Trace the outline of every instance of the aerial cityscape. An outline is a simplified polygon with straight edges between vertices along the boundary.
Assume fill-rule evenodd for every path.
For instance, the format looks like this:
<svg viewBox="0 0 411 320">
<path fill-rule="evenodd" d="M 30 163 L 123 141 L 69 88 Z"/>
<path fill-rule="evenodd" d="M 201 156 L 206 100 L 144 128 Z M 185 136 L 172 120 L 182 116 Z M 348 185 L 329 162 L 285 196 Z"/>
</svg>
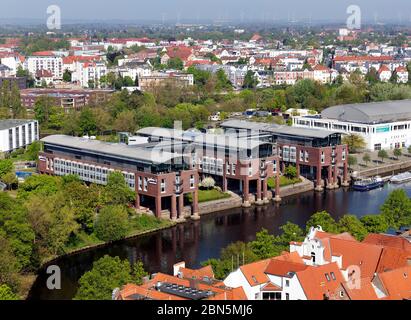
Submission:
<svg viewBox="0 0 411 320">
<path fill-rule="evenodd" d="M 220 313 L 244 317 L 256 311 L 253 301 L 262 300 L 269 306 L 279 300 L 411 300 L 411 5 L 405 1 L 338 1 L 332 9 L 325 0 L 255 1 L 156 1 L 144 4 L 129 0 L 120 0 L 109 6 L 97 1 L 1 1 L 0 17 L 0 306 L 4 300 L 110 300 L 119 305 L 119 300 L 183 302 L 186 309 L 159 307 L 155 315 L 196 316 L 189 303 L 207 302 L 208 309 L 201 314 L 216 315 L 217 310 L 208 308 L 219 301 L 248 301 L 237 308 L 218 309 Z"/>
</svg>

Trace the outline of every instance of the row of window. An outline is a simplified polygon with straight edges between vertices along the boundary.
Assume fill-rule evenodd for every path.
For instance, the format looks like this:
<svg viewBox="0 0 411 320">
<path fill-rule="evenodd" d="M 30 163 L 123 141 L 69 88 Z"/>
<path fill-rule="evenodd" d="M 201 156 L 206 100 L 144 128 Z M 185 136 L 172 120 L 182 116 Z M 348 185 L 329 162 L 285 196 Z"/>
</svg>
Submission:
<svg viewBox="0 0 411 320">
<path fill-rule="evenodd" d="M 37 122 L 34 122 L 34 139 L 33 138 L 33 128 L 32 123 L 27 124 L 20 127 L 15 127 L 14 129 L 14 140 L 13 138 L 13 129 L 9 129 L 8 133 L 9 137 L 9 150 L 11 150 L 22 147 L 26 146 L 27 144 L 31 144 L 36 138 L 37 140 L 37 133 L 38 127 Z M 27 138 L 26 135 L 26 126 L 27 128 Z M 20 137 L 20 131 L 21 133 L 21 140 Z M 21 127 L 21 132 L 20 130 Z"/>
<path fill-rule="evenodd" d="M 46 159 L 46 168 L 53 171 L 57 175 L 61 176 L 68 175 L 75 175 L 79 176 L 81 180 L 92 183 L 101 184 L 107 184 L 108 175 L 116 170 L 102 167 L 60 159 L 56 158 L 57 159 Z M 121 172 L 124 176 L 125 180 L 129 187 L 133 190 L 135 189 L 135 174 L 127 172 Z"/>
</svg>

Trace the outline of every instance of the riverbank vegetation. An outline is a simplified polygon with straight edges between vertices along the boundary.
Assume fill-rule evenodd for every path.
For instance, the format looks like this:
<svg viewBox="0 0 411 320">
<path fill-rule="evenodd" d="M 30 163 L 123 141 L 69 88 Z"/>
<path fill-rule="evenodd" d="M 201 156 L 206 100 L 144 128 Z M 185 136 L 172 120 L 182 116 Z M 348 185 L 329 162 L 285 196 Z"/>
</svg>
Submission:
<svg viewBox="0 0 411 320">
<path fill-rule="evenodd" d="M 79 281 L 79 288 L 74 299 L 77 300 L 111 300 L 113 290 L 129 283 L 133 283 L 138 285 L 142 284 L 143 277 L 148 275 L 143 266 L 142 262 L 138 261 L 131 266 L 128 260 L 122 260 L 118 257 L 111 257 L 107 255 L 93 263 L 93 268 L 82 276 Z"/>
<path fill-rule="evenodd" d="M 298 225 L 288 222 L 284 225 L 280 227 L 282 234 L 277 236 L 271 235 L 267 230 L 263 229 L 256 234 L 256 240 L 247 243 L 243 242 L 235 242 L 222 249 L 218 259 L 210 259 L 202 263 L 202 265 L 211 265 L 217 279 L 224 279 L 231 272 L 235 270 L 242 265 L 279 255 L 284 251 L 289 251 L 289 242 L 294 241 L 301 242 L 311 227 L 321 226 L 324 231 L 332 233 L 339 233 L 348 232 L 360 242 L 370 233 L 382 233 L 387 231 L 390 227 L 396 229 L 405 226 L 411 225 L 411 200 L 403 189 L 397 189 L 391 193 L 381 207 L 379 215 L 368 215 L 364 216 L 360 219 L 353 215 L 348 214 L 344 216 L 337 221 L 328 213 L 324 211 L 316 213 L 307 221 L 305 230 L 301 229 Z"/>
<path fill-rule="evenodd" d="M 136 195 L 127 185 L 121 173 L 115 172 L 108 176 L 107 186 L 87 185 L 74 176 L 57 177 L 44 175 L 33 175 L 20 185 L 14 199 L 7 193 L 0 193 L 0 285 L 5 285 L 15 294 L 23 297 L 27 286 L 22 285 L 25 276 L 35 272 L 44 262 L 63 254 L 79 249 L 121 239 L 126 237 L 140 234 L 149 231 L 171 226 L 171 222 L 137 214 L 132 205 Z"/>
</svg>

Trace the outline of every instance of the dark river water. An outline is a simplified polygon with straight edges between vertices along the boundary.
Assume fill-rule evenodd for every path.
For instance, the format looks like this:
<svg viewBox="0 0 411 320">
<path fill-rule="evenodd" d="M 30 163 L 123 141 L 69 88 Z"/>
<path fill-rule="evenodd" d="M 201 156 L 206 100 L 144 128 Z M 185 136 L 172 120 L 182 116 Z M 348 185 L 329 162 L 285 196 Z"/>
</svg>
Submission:
<svg viewBox="0 0 411 320">
<path fill-rule="evenodd" d="M 146 269 L 151 273 L 159 272 L 172 273 L 172 267 L 176 262 L 185 261 L 187 266 L 195 268 L 199 266 L 201 262 L 211 258 L 219 257 L 220 250 L 229 244 L 236 241 L 250 241 L 255 238 L 255 234 L 263 228 L 267 228 L 271 234 L 279 234 L 279 227 L 289 221 L 304 227 L 306 222 L 312 214 L 318 211 L 326 210 L 337 220 L 345 214 L 350 213 L 359 217 L 369 214 L 378 214 L 380 208 L 390 191 L 396 188 L 404 188 L 411 197 L 411 183 L 396 186 L 388 184 L 383 188 L 363 193 L 342 189 L 320 193 L 310 192 L 287 198 L 280 204 L 271 204 L 264 207 L 239 208 L 203 216 L 200 221 L 190 222 L 168 229 L 137 238 L 126 240 L 104 247 L 93 249 L 69 256 L 63 257 L 52 263 L 61 267 L 61 290 L 49 290 L 46 286 L 47 275 L 45 270 L 40 271 L 39 275 L 30 292 L 29 299 L 72 299 L 76 292 L 78 280 L 85 272 L 91 269 L 93 262 L 105 255 L 118 256 L 123 259 L 127 259 L 132 263 L 139 259 L 143 261 Z"/>
</svg>

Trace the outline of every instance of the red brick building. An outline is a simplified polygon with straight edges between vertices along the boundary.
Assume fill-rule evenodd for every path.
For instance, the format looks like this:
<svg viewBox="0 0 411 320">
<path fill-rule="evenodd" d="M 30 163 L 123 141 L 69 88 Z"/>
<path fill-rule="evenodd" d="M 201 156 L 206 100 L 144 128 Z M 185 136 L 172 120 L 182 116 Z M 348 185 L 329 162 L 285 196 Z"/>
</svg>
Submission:
<svg viewBox="0 0 411 320">
<path fill-rule="evenodd" d="M 110 172 L 118 171 L 122 172 L 129 187 L 136 192 L 135 205 L 137 209 L 152 211 L 156 217 L 165 217 L 175 220 L 183 220 L 187 217 L 199 219 L 198 198 L 198 174 L 197 170 L 190 168 L 181 156 L 173 153 L 126 146 L 121 144 L 114 144 L 81 138 L 59 135 L 54 135 L 41 139 L 44 143 L 44 151 L 39 156 L 39 173 L 61 176 L 72 174 L 77 175 L 84 181 L 88 183 L 106 184 Z M 192 201 L 190 211 L 186 208 L 185 197 L 191 193 Z"/>
</svg>

